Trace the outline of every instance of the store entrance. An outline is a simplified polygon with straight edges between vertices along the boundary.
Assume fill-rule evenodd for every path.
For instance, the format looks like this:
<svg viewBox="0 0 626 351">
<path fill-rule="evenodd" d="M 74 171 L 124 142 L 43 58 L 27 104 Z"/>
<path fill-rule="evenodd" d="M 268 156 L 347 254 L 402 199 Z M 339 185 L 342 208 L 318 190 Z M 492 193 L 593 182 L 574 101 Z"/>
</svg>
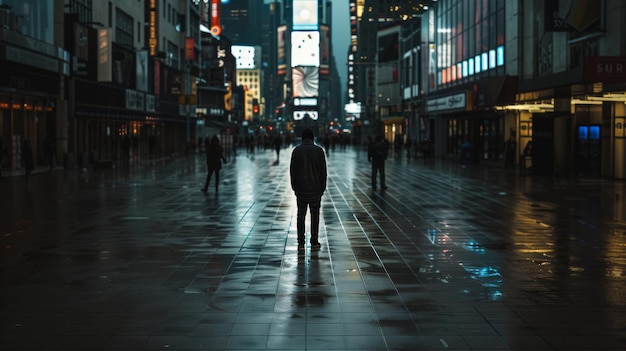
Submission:
<svg viewBox="0 0 626 351">
<path fill-rule="evenodd" d="M 579 125 L 577 128 L 577 133 L 575 154 L 576 166 L 576 171 L 578 175 L 589 176 L 599 176 L 601 171 L 601 125 Z"/>
</svg>

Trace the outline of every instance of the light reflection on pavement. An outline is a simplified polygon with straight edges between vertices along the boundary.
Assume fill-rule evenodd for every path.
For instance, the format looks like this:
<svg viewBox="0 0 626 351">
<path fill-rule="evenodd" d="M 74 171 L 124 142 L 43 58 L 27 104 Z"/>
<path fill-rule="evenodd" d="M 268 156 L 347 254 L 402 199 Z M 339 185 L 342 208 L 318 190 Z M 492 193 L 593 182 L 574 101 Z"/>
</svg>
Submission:
<svg viewBox="0 0 626 351">
<path fill-rule="evenodd" d="M 626 216 L 623 181 L 600 179 L 556 179 L 518 175 L 501 167 L 472 165 L 464 168 L 452 161 L 439 161 L 433 166 L 423 166 L 421 160 L 391 159 L 387 161 L 387 191 L 371 191 L 366 154 L 361 150 L 338 150 L 328 153 L 329 185 L 322 202 L 321 231 L 322 250 L 299 255 L 296 248 L 295 199 L 290 188 L 288 172 L 290 149 L 285 148 L 278 163 L 270 150 L 231 158 L 222 171 L 219 193 L 199 191 L 205 177 L 203 156 L 120 165 L 112 170 L 73 170 L 36 173 L 26 188 L 22 177 L 0 178 L 2 249 L 0 259 L 1 343 L 3 349 L 290 349 L 414 350 L 419 349 L 624 349 L 626 321 Z"/>
</svg>

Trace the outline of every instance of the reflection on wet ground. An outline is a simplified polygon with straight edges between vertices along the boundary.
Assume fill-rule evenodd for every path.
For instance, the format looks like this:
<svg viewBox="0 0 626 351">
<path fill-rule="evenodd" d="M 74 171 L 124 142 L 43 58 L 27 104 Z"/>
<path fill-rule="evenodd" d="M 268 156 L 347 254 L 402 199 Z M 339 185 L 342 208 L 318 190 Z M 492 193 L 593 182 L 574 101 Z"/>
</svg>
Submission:
<svg viewBox="0 0 626 351">
<path fill-rule="evenodd" d="M 26 188 L 22 177 L 0 178 L 2 249 L 0 260 L 0 344 L 2 350 L 65 350 L 69 349 L 146 350 L 413 350 L 626 349 L 626 232 L 625 183 L 613 180 L 524 177 L 499 167 L 471 165 L 465 168 L 448 161 L 425 167 L 420 160 L 393 159 L 387 160 L 387 190 L 375 193 L 369 185 L 369 165 L 363 151 L 349 149 L 329 152 L 329 185 L 322 202 L 321 250 L 299 254 L 296 247 L 295 199 L 290 188 L 288 171 L 290 150 L 285 149 L 279 163 L 271 150 L 235 157 L 222 170 L 220 192 L 199 192 L 205 176 L 202 154 L 184 159 L 139 162 L 109 170 L 73 170 L 34 174 Z"/>
</svg>

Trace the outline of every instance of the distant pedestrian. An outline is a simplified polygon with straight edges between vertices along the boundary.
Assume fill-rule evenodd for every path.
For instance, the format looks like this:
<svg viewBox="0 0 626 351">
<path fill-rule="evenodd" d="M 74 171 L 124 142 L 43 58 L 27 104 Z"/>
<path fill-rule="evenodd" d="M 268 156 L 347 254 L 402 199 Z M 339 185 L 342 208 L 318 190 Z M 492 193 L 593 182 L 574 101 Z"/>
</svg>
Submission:
<svg viewBox="0 0 626 351">
<path fill-rule="evenodd" d="M 201 190 L 206 193 L 213 173 L 215 173 L 215 191 L 217 194 L 218 190 L 220 177 L 219 178 L 222 162 L 226 164 L 226 160 L 223 154 L 223 148 L 220 143 L 219 138 L 215 134 L 211 140 L 210 144 L 206 151 L 207 175 L 205 185 Z"/>
<path fill-rule="evenodd" d="M 394 149 L 395 153 L 398 158 L 401 158 L 403 142 L 402 141 L 402 136 L 401 134 L 397 134 L 395 137 L 394 144 Z"/>
<path fill-rule="evenodd" d="M 7 160 L 8 156 L 8 149 L 6 145 L 5 145 L 2 137 L 0 137 L 0 178 L 2 175 L 2 169 L 6 160 Z"/>
<path fill-rule="evenodd" d="M 34 167 L 34 163 L 33 152 L 32 147 L 29 140 L 27 139 L 23 142 L 22 155 L 25 171 L 25 179 L 27 183 L 32 172 Z"/>
<path fill-rule="evenodd" d="M 510 136 L 509 140 L 505 143 L 505 168 L 515 168 L 515 159 L 516 155 L 517 143 L 515 137 L 516 136 Z"/>
<path fill-rule="evenodd" d="M 385 161 L 388 155 L 388 143 L 383 139 L 382 135 L 377 135 L 374 142 L 369 145 L 368 150 L 368 161 L 372 164 L 371 177 L 371 184 L 374 191 L 377 189 L 377 176 L 380 175 L 380 185 L 382 190 L 387 189 L 385 178 Z"/>
<path fill-rule="evenodd" d="M 409 137 L 407 137 L 406 145 L 407 155 L 407 159 L 410 159 L 411 157 L 412 143 L 412 139 Z"/>
<path fill-rule="evenodd" d="M 276 154 L 276 163 L 280 162 L 279 161 L 279 157 L 280 151 L 282 147 L 282 139 L 281 135 L 278 134 L 274 137 L 273 144 Z"/>
<path fill-rule="evenodd" d="M 463 167 L 471 163 L 472 157 L 472 147 L 470 143 L 466 139 L 461 145 L 461 162 Z"/>
<path fill-rule="evenodd" d="M 331 148 L 331 139 L 329 135 L 327 134 L 325 134 L 322 140 L 326 154 L 330 154 Z"/>
<path fill-rule="evenodd" d="M 255 140 L 253 136 L 249 134 L 246 138 L 245 141 L 247 152 L 248 155 L 253 154 L 254 154 L 255 145 L 254 140 Z"/>
<path fill-rule="evenodd" d="M 302 132 L 302 143 L 295 148 L 292 153 L 290 167 L 291 185 L 297 199 L 297 230 L 298 250 L 301 251 L 305 249 L 305 219 L 308 207 L 310 211 L 311 221 L 310 228 L 311 232 L 310 237 L 311 250 L 318 250 L 322 247 L 319 241 L 319 222 L 321 202 L 321 198 L 326 188 L 327 182 L 327 168 L 326 157 L 323 149 L 314 144 L 314 134 L 311 129 L 305 128 Z"/>
</svg>

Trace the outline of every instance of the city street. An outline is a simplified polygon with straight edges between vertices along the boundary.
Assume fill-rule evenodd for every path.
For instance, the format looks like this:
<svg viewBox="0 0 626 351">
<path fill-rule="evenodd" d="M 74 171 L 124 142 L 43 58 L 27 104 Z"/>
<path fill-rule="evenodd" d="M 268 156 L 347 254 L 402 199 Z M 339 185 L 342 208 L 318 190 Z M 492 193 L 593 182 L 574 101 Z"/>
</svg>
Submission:
<svg viewBox="0 0 626 351">
<path fill-rule="evenodd" d="M 289 167 L 291 148 L 283 148 L 278 162 L 274 150 L 259 150 L 252 156 L 242 149 L 223 166 L 218 194 L 212 180 L 207 193 L 201 191 L 206 175 L 204 154 L 175 158 L 135 161 L 109 169 L 39 170 L 26 182 L 22 175 L 5 176 L 0 179 L 0 226 L 2 246 L 0 257 L 0 350 L 619 350 L 626 350 L 626 183 L 618 180 L 524 176 L 500 166 L 475 164 L 462 167 L 457 161 L 437 159 L 429 166 L 420 159 L 391 158 L 386 162 L 387 190 L 372 191 L 366 151 L 339 147 L 328 154 L 328 188 L 322 199 L 320 226 L 321 251 L 298 254 L 296 236 L 296 200 L 290 186 Z"/>
</svg>

